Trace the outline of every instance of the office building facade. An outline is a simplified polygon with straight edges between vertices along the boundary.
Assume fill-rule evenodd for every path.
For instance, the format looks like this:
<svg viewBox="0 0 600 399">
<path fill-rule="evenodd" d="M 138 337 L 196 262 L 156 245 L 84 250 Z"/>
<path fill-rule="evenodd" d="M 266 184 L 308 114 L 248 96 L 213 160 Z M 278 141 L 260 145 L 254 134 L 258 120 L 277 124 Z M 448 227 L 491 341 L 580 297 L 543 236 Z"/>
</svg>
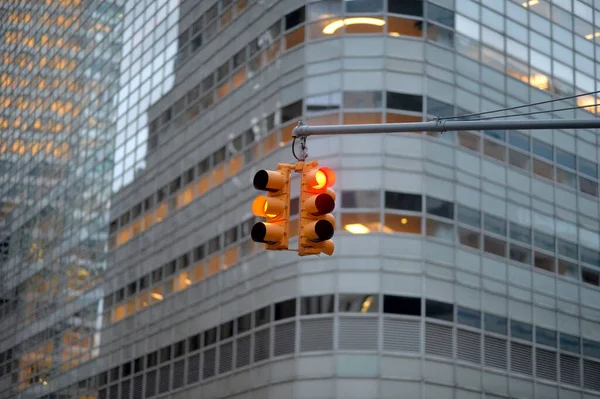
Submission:
<svg viewBox="0 0 600 399">
<path fill-rule="evenodd" d="M 97 398 L 192 398 L 443 398 L 600 398 L 600 257 L 597 132 L 585 130 L 449 132 L 442 135 L 402 134 L 308 138 L 308 155 L 337 172 L 336 249 L 332 257 L 298 257 L 292 252 L 268 252 L 250 240 L 253 173 L 275 167 L 277 162 L 292 162 L 291 130 L 301 120 L 309 124 L 413 122 L 535 103 L 541 104 L 505 113 L 536 112 L 526 117 L 595 118 L 597 98 L 593 93 L 557 102 L 548 100 L 596 91 L 600 4 L 591 0 L 522 1 L 418 0 L 291 1 L 213 0 L 181 2 L 172 88 L 148 108 L 148 132 L 143 169 L 111 199 L 108 267 L 105 275 L 101 343 L 97 374 L 82 381 Z M 299 179 L 293 178 L 291 214 L 296 221 Z M 66 385 L 52 394 L 70 396 Z"/>
</svg>

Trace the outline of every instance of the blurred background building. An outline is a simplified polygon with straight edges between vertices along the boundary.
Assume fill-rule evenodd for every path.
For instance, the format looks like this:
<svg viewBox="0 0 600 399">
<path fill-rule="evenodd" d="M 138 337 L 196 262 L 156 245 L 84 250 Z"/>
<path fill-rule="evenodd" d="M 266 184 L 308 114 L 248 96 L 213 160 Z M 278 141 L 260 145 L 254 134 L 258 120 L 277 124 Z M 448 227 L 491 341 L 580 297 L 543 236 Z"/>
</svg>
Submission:
<svg viewBox="0 0 600 399">
<path fill-rule="evenodd" d="M 534 103 L 542 104 L 503 113 L 533 112 L 529 117 L 595 118 L 600 4 L 591 0 L 520 1 L 472 0 L 329 0 L 314 2 L 253 0 L 132 2 L 121 9 L 111 74 L 119 69 L 118 92 L 110 92 L 114 104 L 113 152 L 104 155 L 114 163 L 109 217 L 106 269 L 93 292 L 104 295 L 93 310 L 102 314 L 98 357 L 70 372 L 59 369 L 30 388 L 18 360 L 42 344 L 55 352 L 58 339 L 22 344 L 10 356 L 6 398 L 40 391 L 48 397 L 141 398 L 159 397 L 306 398 L 478 397 L 600 398 L 600 255 L 597 132 L 588 130 L 496 131 L 308 138 L 308 156 L 337 171 L 336 251 L 332 257 L 299 258 L 292 253 L 267 252 L 250 240 L 252 180 L 255 171 L 291 161 L 291 130 L 301 120 L 309 124 L 413 122 Z M 36 267 L 17 267 L 16 243 L 22 203 L 5 194 L 7 244 L 2 273 L 10 276 Z M 24 339 L 25 322 L 18 310 L 4 328 L 2 352 Z M 26 309 L 19 284 L 8 277 L 1 282 L 7 309 Z M 86 179 L 62 179 L 61 194 Z M 21 137 L 8 124 L 1 137 Z M 16 157 L 19 173 L 26 169 L 26 157 Z M 66 201 L 60 209 L 74 213 L 77 208 Z M 297 191 L 293 192 L 292 213 L 297 215 Z M 552 103 L 549 99 L 591 93 Z M 67 267 L 54 265 L 65 280 Z M 61 304 L 60 311 L 67 315 L 71 308 Z"/>
</svg>

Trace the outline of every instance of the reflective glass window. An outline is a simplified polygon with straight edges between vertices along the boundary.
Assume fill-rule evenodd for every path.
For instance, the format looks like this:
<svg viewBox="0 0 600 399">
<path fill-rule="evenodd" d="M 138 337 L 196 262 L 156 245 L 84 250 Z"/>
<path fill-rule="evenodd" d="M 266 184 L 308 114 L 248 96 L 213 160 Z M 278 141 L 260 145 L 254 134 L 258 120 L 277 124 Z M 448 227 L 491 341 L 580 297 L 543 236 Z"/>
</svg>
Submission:
<svg viewBox="0 0 600 399">
<path fill-rule="evenodd" d="M 345 4 L 346 12 L 351 13 L 362 13 L 379 12 L 383 11 L 383 0 L 345 0 Z"/>
<path fill-rule="evenodd" d="M 576 353 L 580 353 L 580 339 L 579 337 L 563 333 L 560 333 L 560 350 Z"/>
<path fill-rule="evenodd" d="M 387 191 L 385 193 L 385 208 L 394 209 L 407 210 L 412 211 L 416 211 L 420 212 L 422 209 L 422 195 L 418 194 L 409 194 Z"/>
<path fill-rule="evenodd" d="M 480 211 L 464 207 L 465 206 L 457 205 L 458 216 L 458 220 L 460 223 L 464 223 L 480 229 L 481 219 Z"/>
<path fill-rule="evenodd" d="M 536 139 L 533 139 L 533 153 L 537 155 L 547 159 L 552 160 L 554 159 L 553 154 L 553 147 L 550 145 L 540 141 Z"/>
<path fill-rule="evenodd" d="M 360 109 L 365 108 L 382 108 L 382 94 L 380 91 L 366 92 L 343 92 L 343 100 L 344 108 L 356 108 Z"/>
<path fill-rule="evenodd" d="M 377 313 L 379 310 L 378 294 L 340 294 L 339 299 L 339 312 L 370 313 Z"/>
<path fill-rule="evenodd" d="M 546 234 L 536 230 L 535 232 L 534 230 L 534 245 L 539 248 L 554 252 L 555 248 L 554 241 L 555 241 L 553 236 Z"/>
<path fill-rule="evenodd" d="M 341 15 L 342 11 L 342 4 L 341 0 L 326 0 L 309 4 L 309 17 L 311 21 L 318 20 L 324 18 L 329 18 Z"/>
<path fill-rule="evenodd" d="M 504 317 L 494 315 L 486 313 L 484 316 L 484 325 L 485 331 L 492 332 L 504 335 L 508 334 L 507 333 L 507 319 Z"/>
<path fill-rule="evenodd" d="M 489 214 L 484 214 L 484 229 L 487 231 L 504 236 L 506 236 L 506 222 L 504 219 L 493 216 Z"/>
<path fill-rule="evenodd" d="M 427 197 L 427 212 L 434 215 L 450 219 L 454 219 L 454 208 L 453 203 L 439 199 L 431 197 Z"/>
<path fill-rule="evenodd" d="M 510 236 L 511 240 L 515 240 L 523 243 L 530 244 L 531 242 L 531 229 L 527 227 L 521 226 L 510 221 Z"/>
<path fill-rule="evenodd" d="M 391 13 L 401 14 L 414 16 L 421 17 L 423 16 L 423 0 L 388 0 L 388 11 Z"/>
<path fill-rule="evenodd" d="M 530 150 L 530 145 L 529 138 L 527 135 L 514 131 L 510 131 L 509 134 L 509 143 L 514 146 L 523 150 L 528 151 Z"/>
<path fill-rule="evenodd" d="M 555 347 L 557 346 L 557 331 L 551 330 L 537 326 L 536 327 L 536 340 L 537 344 L 546 345 L 546 346 Z"/>
<path fill-rule="evenodd" d="M 372 190 L 356 190 L 352 191 L 342 191 L 342 207 L 347 208 L 378 208 L 380 205 L 380 201 L 381 195 L 380 191 Z"/>
<path fill-rule="evenodd" d="M 458 306 L 457 311 L 457 322 L 460 324 L 476 328 L 481 328 L 481 312 L 479 311 L 466 308 Z"/>
<path fill-rule="evenodd" d="M 511 320 L 510 324 L 511 330 L 511 336 L 514 338 L 528 341 L 532 341 L 532 325 L 527 323 L 519 322 L 520 321 Z"/>
<path fill-rule="evenodd" d="M 454 12 L 445 8 L 440 7 L 432 3 L 427 3 L 427 17 L 428 19 L 450 27 L 454 27 Z"/>
<path fill-rule="evenodd" d="M 572 243 L 561 239 L 558 239 L 558 252 L 560 255 L 568 257 L 574 259 L 578 259 L 578 248 L 577 244 Z"/>
</svg>

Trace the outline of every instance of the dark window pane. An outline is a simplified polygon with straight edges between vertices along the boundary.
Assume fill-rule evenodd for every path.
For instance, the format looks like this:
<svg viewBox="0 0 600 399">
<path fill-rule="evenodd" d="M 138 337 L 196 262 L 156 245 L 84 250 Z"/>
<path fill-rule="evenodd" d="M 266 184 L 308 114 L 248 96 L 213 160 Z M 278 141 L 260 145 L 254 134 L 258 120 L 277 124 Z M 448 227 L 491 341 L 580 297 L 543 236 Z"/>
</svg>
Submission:
<svg viewBox="0 0 600 399">
<path fill-rule="evenodd" d="M 599 286 L 600 284 L 600 276 L 598 272 L 594 270 L 581 267 L 581 273 L 582 281 L 588 284 L 594 285 L 595 286 Z"/>
<path fill-rule="evenodd" d="M 293 28 L 301 24 L 305 21 L 305 7 L 303 6 L 290 13 L 288 13 L 285 17 L 285 30 L 288 30 Z"/>
<path fill-rule="evenodd" d="M 356 191 L 342 191 L 342 207 L 347 208 L 380 208 L 380 191 L 374 191 L 358 190 Z"/>
<path fill-rule="evenodd" d="M 444 8 L 437 6 L 430 2 L 427 5 L 427 18 L 433 21 L 435 21 L 447 26 L 454 27 L 454 12 Z"/>
<path fill-rule="evenodd" d="M 526 151 L 530 151 L 530 145 L 529 138 L 528 136 L 514 131 L 510 131 L 509 134 L 509 143 L 514 146 L 521 149 Z"/>
<path fill-rule="evenodd" d="M 510 248 L 510 259 L 519 262 L 526 264 L 531 264 L 531 249 L 525 248 L 511 243 Z"/>
<path fill-rule="evenodd" d="M 259 327 L 270 322 L 271 321 L 270 314 L 270 308 L 271 307 L 267 306 L 265 307 L 260 309 L 255 312 L 255 327 Z"/>
<path fill-rule="evenodd" d="M 527 227 L 520 226 L 510 221 L 510 236 L 511 240 L 515 240 L 530 245 L 531 243 L 531 229 Z"/>
<path fill-rule="evenodd" d="M 600 253 L 596 251 L 583 247 L 581 249 L 581 261 L 595 266 L 600 267 Z"/>
<path fill-rule="evenodd" d="M 500 161 L 504 162 L 506 157 L 506 149 L 503 145 L 493 142 L 489 140 L 484 140 L 484 154 Z"/>
<path fill-rule="evenodd" d="M 590 161 L 588 161 L 582 158 L 579 158 L 579 171 L 582 173 L 595 178 L 598 178 L 598 168 L 597 164 Z"/>
<path fill-rule="evenodd" d="M 557 347 L 557 332 L 555 331 L 536 326 L 536 342 L 539 344 L 553 347 Z"/>
<path fill-rule="evenodd" d="M 577 264 L 569 262 L 559 259 L 558 262 L 558 274 L 565 277 L 570 279 L 579 280 L 579 267 Z"/>
<path fill-rule="evenodd" d="M 460 324 L 477 328 L 481 328 L 481 312 L 479 311 L 461 307 L 458 307 L 457 312 L 457 322 Z"/>
<path fill-rule="evenodd" d="M 453 203 L 446 201 L 430 197 L 427 197 L 427 213 L 438 216 L 446 218 L 453 219 L 454 215 Z"/>
<path fill-rule="evenodd" d="M 553 157 L 553 150 L 552 146 L 542 142 L 536 139 L 533 139 L 533 150 L 534 154 L 547 159 L 551 160 L 555 159 Z"/>
<path fill-rule="evenodd" d="M 423 106 L 423 100 L 422 96 L 399 93 L 391 92 L 386 92 L 387 108 L 405 110 L 418 112 L 422 112 Z"/>
<path fill-rule="evenodd" d="M 484 228 L 485 230 L 499 235 L 506 236 L 506 220 L 488 214 L 484 214 Z"/>
<path fill-rule="evenodd" d="M 174 345 L 174 357 L 176 358 L 184 355 L 185 353 L 185 340 L 181 340 Z"/>
<path fill-rule="evenodd" d="M 334 309 L 334 295 L 322 295 L 320 296 L 313 296 L 305 297 L 301 298 L 301 315 L 321 314 L 326 313 L 333 313 Z"/>
<path fill-rule="evenodd" d="M 384 295 L 384 313 L 395 314 L 400 314 L 417 316 L 421 316 L 421 299 L 419 298 L 405 297 L 388 295 Z"/>
<path fill-rule="evenodd" d="M 280 320 L 296 316 L 296 298 L 283 301 L 275 304 L 275 321 Z"/>
<path fill-rule="evenodd" d="M 230 321 L 225 323 L 221 324 L 220 329 L 220 340 L 224 340 L 233 336 L 234 332 L 234 321 Z"/>
<path fill-rule="evenodd" d="M 558 252 L 560 255 L 568 257 L 574 259 L 578 259 L 578 245 L 561 239 L 558 239 Z"/>
<path fill-rule="evenodd" d="M 281 117 L 282 123 L 285 123 L 296 118 L 302 117 L 302 108 L 303 104 L 302 100 L 299 100 L 282 108 L 281 113 Z"/>
<path fill-rule="evenodd" d="M 146 363 L 148 368 L 155 366 L 157 363 L 158 358 L 158 354 L 156 351 L 147 355 Z"/>
<path fill-rule="evenodd" d="M 422 196 L 419 194 L 408 194 L 395 192 L 385 191 L 385 207 L 391 209 L 396 209 L 414 211 L 422 211 Z"/>
<path fill-rule="evenodd" d="M 468 246 L 476 249 L 480 249 L 480 233 L 475 231 L 470 230 L 459 227 L 458 230 L 460 244 Z"/>
<path fill-rule="evenodd" d="M 376 313 L 379 311 L 378 300 L 378 295 L 362 294 L 340 294 L 339 299 L 339 312 L 351 312 L 372 313 Z"/>
<path fill-rule="evenodd" d="M 190 352 L 193 351 L 200 349 L 201 343 L 201 334 L 197 334 L 189 338 L 188 341 L 189 350 Z"/>
<path fill-rule="evenodd" d="M 485 331 L 487 331 L 505 335 L 507 334 L 507 319 L 504 317 L 497 316 L 485 313 L 484 318 L 484 325 Z"/>
<path fill-rule="evenodd" d="M 452 322 L 454 318 L 453 309 L 453 305 L 448 303 L 441 302 L 427 299 L 426 302 L 426 317 L 429 317 L 448 321 Z"/>
<path fill-rule="evenodd" d="M 237 319 L 237 333 L 239 334 L 248 331 L 252 328 L 252 325 L 251 320 L 252 322 L 251 314 L 247 314 L 243 316 L 242 316 Z"/>
<path fill-rule="evenodd" d="M 593 341 L 585 339 L 584 338 L 582 343 L 583 349 L 583 355 L 600 359 L 600 343 Z"/>
<path fill-rule="evenodd" d="M 171 346 L 169 346 L 162 348 L 160 351 L 160 362 L 163 363 L 169 361 L 171 358 Z"/>
<path fill-rule="evenodd" d="M 343 106 L 346 108 L 354 108 L 358 109 L 371 108 L 382 108 L 382 94 L 379 90 L 374 92 L 343 92 Z"/>
<path fill-rule="evenodd" d="M 353 13 L 379 12 L 383 11 L 383 0 L 345 0 L 346 12 Z"/>
<path fill-rule="evenodd" d="M 423 15 L 423 0 L 388 0 L 388 12 L 393 13 L 402 14 L 420 17 L 424 16 Z"/>
<path fill-rule="evenodd" d="M 532 341 L 532 325 L 527 323 L 519 322 L 511 319 L 511 336 L 514 338 L 530 341 Z"/>
<path fill-rule="evenodd" d="M 568 334 L 560 333 L 560 350 L 576 353 L 580 353 L 580 337 L 574 336 Z"/>
<path fill-rule="evenodd" d="M 572 169 L 576 169 L 575 165 L 576 161 L 575 155 L 569 153 L 558 149 L 556 151 L 556 162 L 561 165 L 568 167 Z"/>
<path fill-rule="evenodd" d="M 144 368 L 143 357 L 139 357 L 134 360 L 134 373 L 136 373 L 142 371 L 143 371 Z"/>
<path fill-rule="evenodd" d="M 503 257 L 506 256 L 506 242 L 502 240 L 487 236 L 484 236 L 484 251 L 488 253 Z"/>
<path fill-rule="evenodd" d="M 543 233 L 538 231 L 534 231 L 534 245 L 539 248 L 554 252 L 555 248 L 554 241 L 554 237 Z"/>
<path fill-rule="evenodd" d="M 465 206 L 457 205 L 458 217 L 458 221 L 461 223 L 467 224 L 476 228 L 480 228 L 481 220 L 480 211 L 464 207 Z"/>
<path fill-rule="evenodd" d="M 449 104 L 436 100 L 432 98 L 427 98 L 427 114 L 431 116 L 438 117 L 448 117 L 454 115 L 454 109 L 453 105 Z"/>
<path fill-rule="evenodd" d="M 217 327 L 213 327 L 213 328 L 204 332 L 204 345 L 205 347 L 213 344 L 216 343 L 217 339 Z"/>
</svg>

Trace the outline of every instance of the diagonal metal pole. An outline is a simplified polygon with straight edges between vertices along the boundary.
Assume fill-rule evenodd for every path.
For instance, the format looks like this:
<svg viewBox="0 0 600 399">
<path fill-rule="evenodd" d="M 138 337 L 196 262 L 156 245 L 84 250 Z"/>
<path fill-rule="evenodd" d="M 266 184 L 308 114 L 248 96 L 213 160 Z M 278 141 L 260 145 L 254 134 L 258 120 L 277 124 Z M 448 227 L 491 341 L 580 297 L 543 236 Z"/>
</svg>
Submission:
<svg viewBox="0 0 600 399">
<path fill-rule="evenodd" d="M 558 119 L 536 120 L 529 119 L 521 120 L 494 120 L 472 121 L 436 120 L 428 122 L 404 123 L 374 124 L 346 125 L 333 125 L 311 126 L 299 122 L 298 126 L 293 129 L 292 136 L 300 138 L 316 135 L 363 134 L 401 133 L 406 132 L 440 132 L 466 130 L 529 130 L 552 129 L 595 129 L 600 128 L 600 118 L 596 119 Z"/>
</svg>

